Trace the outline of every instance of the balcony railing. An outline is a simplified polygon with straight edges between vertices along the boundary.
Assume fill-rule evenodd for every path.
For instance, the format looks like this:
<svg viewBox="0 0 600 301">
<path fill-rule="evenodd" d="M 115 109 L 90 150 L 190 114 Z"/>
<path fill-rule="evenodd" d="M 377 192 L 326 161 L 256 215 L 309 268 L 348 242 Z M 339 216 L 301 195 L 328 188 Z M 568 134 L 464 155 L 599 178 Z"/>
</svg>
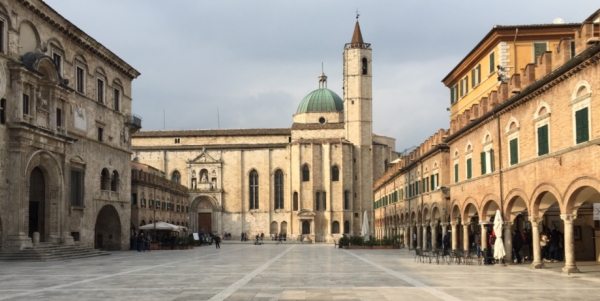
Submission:
<svg viewBox="0 0 600 301">
<path fill-rule="evenodd" d="M 130 124 L 139 128 L 142 128 L 142 118 L 134 114 L 131 115 L 126 117 L 127 118 L 126 121 L 127 124 Z"/>
</svg>

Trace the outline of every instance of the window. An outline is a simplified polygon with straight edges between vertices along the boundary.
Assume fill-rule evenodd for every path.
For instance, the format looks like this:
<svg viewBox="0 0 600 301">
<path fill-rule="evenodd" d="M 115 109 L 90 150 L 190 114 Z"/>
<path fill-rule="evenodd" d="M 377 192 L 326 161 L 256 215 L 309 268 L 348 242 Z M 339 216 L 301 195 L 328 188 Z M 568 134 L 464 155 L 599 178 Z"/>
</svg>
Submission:
<svg viewBox="0 0 600 301">
<path fill-rule="evenodd" d="M 349 232 L 350 227 L 349 225 L 349 221 L 344 221 L 344 234 L 348 234 Z"/>
<path fill-rule="evenodd" d="M 116 111 L 120 111 L 120 91 L 119 89 L 115 89 L 113 90 L 114 110 Z"/>
<path fill-rule="evenodd" d="M 56 111 L 56 126 L 60 128 L 61 126 L 62 128 L 62 110 L 59 108 L 57 108 Z"/>
<path fill-rule="evenodd" d="M 133 205 L 137 205 L 137 195 L 136 193 L 132 193 L 131 198 L 131 204 Z"/>
<path fill-rule="evenodd" d="M 6 122 L 6 99 L 1 99 L 0 102 L 0 124 L 5 124 Z"/>
<path fill-rule="evenodd" d="M 110 188 L 110 176 L 109 172 L 105 167 L 101 172 L 101 190 L 109 190 Z"/>
<path fill-rule="evenodd" d="M 101 142 L 103 141 L 103 128 L 99 127 L 98 128 L 98 133 L 97 131 L 98 137 L 98 141 L 102 141 Z"/>
<path fill-rule="evenodd" d="M 350 210 L 350 191 L 347 191 L 347 189 L 344 193 L 344 210 Z"/>
<path fill-rule="evenodd" d="M 575 112 L 575 124 L 576 142 L 577 144 L 585 142 L 589 140 L 589 120 L 588 107 L 579 110 Z"/>
<path fill-rule="evenodd" d="M 161 207 L 161 202 L 160 201 L 156 201 L 155 203 L 156 207 L 156 209 L 160 209 L 161 208 L 160 205 Z"/>
<path fill-rule="evenodd" d="M 469 86 L 468 87 L 469 82 L 468 81 L 469 77 L 467 76 L 465 76 L 460 82 L 460 97 L 461 97 L 465 96 L 468 92 Z"/>
<path fill-rule="evenodd" d="M 85 73 L 83 68 L 78 66 L 76 68 L 76 91 L 80 93 L 84 93 L 84 89 Z"/>
<path fill-rule="evenodd" d="M 456 84 L 450 88 L 450 96 L 451 104 L 454 104 L 458 99 L 458 85 Z"/>
<path fill-rule="evenodd" d="M 154 200 L 150 200 L 149 203 L 149 208 L 154 208 Z"/>
<path fill-rule="evenodd" d="M 331 171 L 331 175 L 332 181 L 339 181 L 339 168 L 337 166 L 333 166 Z"/>
<path fill-rule="evenodd" d="M 491 75 L 494 71 L 495 73 L 495 68 L 496 64 L 495 59 L 495 54 L 493 51 L 489 56 L 489 72 Z"/>
<path fill-rule="evenodd" d="M 466 161 L 466 166 L 467 172 L 466 177 L 467 179 L 471 179 L 472 175 L 472 158 L 468 158 Z"/>
<path fill-rule="evenodd" d="M 83 175 L 84 177 L 83 171 L 79 170 L 71 170 L 70 197 L 70 202 L 71 206 L 83 206 L 83 190 L 84 180 Z"/>
<path fill-rule="evenodd" d="M 115 170 L 112 175 L 111 182 L 111 191 L 115 191 L 115 192 L 119 191 L 119 186 L 120 182 L 119 173 Z"/>
<path fill-rule="evenodd" d="M 53 61 L 59 74 L 62 74 L 62 56 L 59 54 L 55 52 L 53 52 Z"/>
<path fill-rule="evenodd" d="M 334 221 L 332 224 L 332 234 L 339 234 L 340 232 L 340 226 L 338 221 Z"/>
<path fill-rule="evenodd" d="M 362 65 L 362 75 L 367 75 L 368 73 L 368 62 L 366 58 L 363 58 L 361 62 L 362 62 L 361 67 Z"/>
<path fill-rule="evenodd" d="M 186 206 L 186 213 L 189 213 L 189 206 Z"/>
<path fill-rule="evenodd" d="M 181 211 L 181 206 L 179 205 L 176 206 L 176 211 L 179 212 Z"/>
<path fill-rule="evenodd" d="M 538 148 L 538 156 L 541 156 L 549 153 L 548 126 L 547 124 L 545 125 L 537 128 Z"/>
<path fill-rule="evenodd" d="M 249 209 L 258 209 L 259 202 L 258 187 L 258 174 L 255 169 L 250 172 L 249 185 Z"/>
<path fill-rule="evenodd" d="M 29 99 L 29 95 L 25 94 L 23 94 L 23 114 L 25 115 L 29 115 L 30 113 L 29 106 L 30 104 Z"/>
<path fill-rule="evenodd" d="M 321 201 L 320 197 L 321 195 L 319 191 L 317 191 L 315 197 L 315 211 L 320 211 L 320 205 Z"/>
<path fill-rule="evenodd" d="M 570 58 L 573 58 L 576 54 L 575 42 L 573 41 L 571 41 L 570 44 Z"/>
<path fill-rule="evenodd" d="M 322 206 L 324 211 L 327 210 L 327 205 L 326 192 L 322 192 L 322 202 L 323 206 Z"/>
<path fill-rule="evenodd" d="M 275 209 L 284 209 L 284 185 L 283 187 L 284 179 L 283 173 L 281 170 L 277 170 L 275 173 Z"/>
<path fill-rule="evenodd" d="M 474 87 L 475 87 L 480 84 L 481 78 L 481 66 L 479 63 L 471 72 L 471 82 L 472 80 L 471 86 Z"/>
<path fill-rule="evenodd" d="M 176 170 L 172 173 L 171 180 L 171 181 L 176 183 L 180 185 L 181 177 L 180 173 Z"/>
<path fill-rule="evenodd" d="M 458 163 L 455 163 L 454 166 L 454 181 L 455 183 L 459 181 Z"/>
<path fill-rule="evenodd" d="M 293 194 L 293 209 L 294 211 L 298 211 L 298 194 L 299 193 L 295 192 Z"/>
<path fill-rule="evenodd" d="M 547 51 L 547 42 L 534 42 L 533 45 L 533 52 L 534 50 L 533 62 L 535 63 L 537 59 L 537 57 L 541 56 L 543 53 Z"/>
<path fill-rule="evenodd" d="M 518 164 L 517 163 L 519 162 L 518 151 L 518 138 L 517 138 L 510 140 L 509 147 L 510 165 Z"/>
<path fill-rule="evenodd" d="M 104 92 L 105 94 L 104 87 L 104 81 L 101 79 L 97 79 L 97 101 L 100 103 L 104 103 Z"/>
<path fill-rule="evenodd" d="M 174 141 L 175 144 L 180 144 L 180 138 L 175 138 Z"/>
<path fill-rule="evenodd" d="M 305 164 L 302 169 L 302 178 L 303 182 L 311 181 L 310 180 L 310 171 L 308 165 Z"/>
</svg>

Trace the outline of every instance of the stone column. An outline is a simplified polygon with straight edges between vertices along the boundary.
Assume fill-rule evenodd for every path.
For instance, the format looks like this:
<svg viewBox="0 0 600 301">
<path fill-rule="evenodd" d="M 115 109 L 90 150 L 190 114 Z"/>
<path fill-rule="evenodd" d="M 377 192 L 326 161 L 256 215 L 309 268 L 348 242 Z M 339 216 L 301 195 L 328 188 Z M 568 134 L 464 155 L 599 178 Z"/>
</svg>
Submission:
<svg viewBox="0 0 600 301">
<path fill-rule="evenodd" d="M 403 229 L 403 239 L 404 237 L 403 244 L 404 242 L 405 246 L 408 246 L 409 244 L 409 239 L 408 241 L 409 233 L 409 228 L 408 226 L 404 226 Z"/>
<path fill-rule="evenodd" d="M 533 261 L 529 268 L 534 269 L 539 269 L 544 268 L 543 260 L 541 256 L 540 235 L 539 226 L 542 220 L 542 217 L 531 217 L 532 233 L 533 255 Z"/>
<path fill-rule="evenodd" d="M 564 239 L 565 265 L 562 269 L 563 273 L 579 273 L 579 270 L 576 266 L 574 248 L 574 244 L 573 221 L 577 218 L 577 214 L 560 214 L 561 218 L 564 222 Z"/>
<path fill-rule="evenodd" d="M 442 244 L 443 242 L 443 238 L 447 233 L 447 229 L 448 223 L 441 223 L 442 229 Z"/>
<path fill-rule="evenodd" d="M 434 220 L 431 226 L 431 233 L 432 249 L 437 249 L 440 247 L 438 246 L 437 245 L 437 229 L 438 221 L 436 220 Z"/>
<path fill-rule="evenodd" d="M 481 249 L 482 251 L 487 248 L 488 248 L 488 243 L 487 227 L 486 229 L 485 225 L 481 225 L 481 232 L 480 230 L 481 238 Z"/>
<path fill-rule="evenodd" d="M 469 248 L 469 229 L 470 225 L 468 224 L 464 224 L 463 227 L 463 250 L 466 252 L 468 252 Z"/>
<path fill-rule="evenodd" d="M 422 249 L 425 250 L 427 249 L 427 227 L 429 223 L 430 222 L 427 222 L 423 223 L 423 228 L 422 233 L 423 231 L 422 238 Z"/>
<path fill-rule="evenodd" d="M 407 230 L 408 238 L 407 242 L 408 248 L 409 250 L 413 248 L 413 238 L 414 228 L 410 223 L 408 226 L 408 232 Z"/>
<path fill-rule="evenodd" d="M 420 245 L 422 242 L 422 233 L 421 229 L 422 224 L 417 224 L 416 228 L 417 236 L 417 248 L 423 249 L 424 248 Z"/>
<path fill-rule="evenodd" d="M 456 250 L 457 249 L 458 241 L 458 237 L 457 224 L 458 223 L 454 222 L 449 223 L 451 224 L 451 244 L 452 250 Z"/>
<path fill-rule="evenodd" d="M 506 252 L 505 259 L 505 263 L 508 264 L 513 264 L 512 243 L 512 222 L 508 221 L 505 221 L 503 227 L 504 231 L 503 238 L 504 236 L 505 254 Z"/>
</svg>

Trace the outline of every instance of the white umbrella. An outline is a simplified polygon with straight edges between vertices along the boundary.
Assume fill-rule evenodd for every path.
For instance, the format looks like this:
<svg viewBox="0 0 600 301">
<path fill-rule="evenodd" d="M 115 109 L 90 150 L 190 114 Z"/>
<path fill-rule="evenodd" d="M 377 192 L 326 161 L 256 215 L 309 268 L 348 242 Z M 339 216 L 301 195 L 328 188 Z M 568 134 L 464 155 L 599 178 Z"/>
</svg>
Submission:
<svg viewBox="0 0 600 301">
<path fill-rule="evenodd" d="M 367 211 L 364 211 L 363 221 L 362 228 L 362 234 L 363 236 L 365 241 L 369 241 L 369 227 Z"/>
<path fill-rule="evenodd" d="M 494 224 L 493 228 L 496 236 L 496 239 L 494 245 L 494 257 L 496 260 L 500 260 L 504 259 L 505 255 L 506 255 L 503 240 L 502 241 L 503 233 L 503 220 L 501 214 L 499 210 L 497 210 L 495 215 Z"/>
<path fill-rule="evenodd" d="M 157 222 L 155 228 L 155 224 L 149 224 L 139 227 L 140 230 L 155 230 L 153 229 L 160 230 L 169 230 L 178 232 L 186 228 L 179 226 L 175 225 L 164 222 Z"/>
</svg>

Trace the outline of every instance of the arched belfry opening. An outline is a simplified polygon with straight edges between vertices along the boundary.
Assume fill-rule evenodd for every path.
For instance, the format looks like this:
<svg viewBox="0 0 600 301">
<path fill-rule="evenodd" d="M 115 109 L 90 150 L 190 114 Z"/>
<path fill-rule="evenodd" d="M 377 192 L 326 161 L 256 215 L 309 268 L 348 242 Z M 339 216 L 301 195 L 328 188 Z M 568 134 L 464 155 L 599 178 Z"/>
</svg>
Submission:
<svg viewBox="0 0 600 301">
<path fill-rule="evenodd" d="M 361 67 L 362 75 L 368 75 L 368 62 L 367 58 L 362 58 L 361 63 Z"/>
</svg>

